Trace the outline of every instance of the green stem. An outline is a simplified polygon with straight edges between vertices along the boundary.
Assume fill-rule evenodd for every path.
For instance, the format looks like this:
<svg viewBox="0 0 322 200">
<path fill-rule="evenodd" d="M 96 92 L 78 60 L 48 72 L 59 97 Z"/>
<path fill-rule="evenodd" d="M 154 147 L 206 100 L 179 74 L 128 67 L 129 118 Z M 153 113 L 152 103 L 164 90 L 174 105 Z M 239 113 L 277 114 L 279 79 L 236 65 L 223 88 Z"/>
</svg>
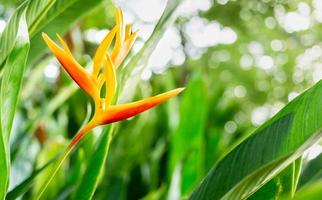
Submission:
<svg viewBox="0 0 322 200">
<path fill-rule="evenodd" d="M 47 188 L 48 186 L 55 176 L 63 163 L 79 141 L 93 128 L 94 128 L 94 124 L 90 122 L 84 126 L 74 137 L 67 148 L 66 149 L 55 165 L 54 169 L 53 170 L 47 178 L 44 185 L 40 189 L 37 193 L 34 199 L 37 200 L 39 200 Z"/>
</svg>

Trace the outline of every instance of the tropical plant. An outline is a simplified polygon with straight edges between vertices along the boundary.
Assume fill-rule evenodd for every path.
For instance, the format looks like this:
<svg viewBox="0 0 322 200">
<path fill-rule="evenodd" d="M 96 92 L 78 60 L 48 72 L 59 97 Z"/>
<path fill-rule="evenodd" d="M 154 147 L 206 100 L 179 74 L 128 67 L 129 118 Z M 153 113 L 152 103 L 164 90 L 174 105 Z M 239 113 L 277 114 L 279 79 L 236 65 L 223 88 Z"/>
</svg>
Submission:
<svg viewBox="0 0 322 200">
<path fill-rule="evenodd" d="M 0 199 L 204 199 L 322 199 L 321 147 L 322 125 L 322 90 L 321 73 L 322 49 L 320 33 L 322 4 L 317 1 L 269 1 L 243 0 L 239 1 L 145 0 L 122 1 L 100 0 L 27 0 L 23 1 L 0 1 L 0 61 L 1 65 L 0 116 Z M 59 45 L 52 39 L 56 33 Z"/>
</svg>

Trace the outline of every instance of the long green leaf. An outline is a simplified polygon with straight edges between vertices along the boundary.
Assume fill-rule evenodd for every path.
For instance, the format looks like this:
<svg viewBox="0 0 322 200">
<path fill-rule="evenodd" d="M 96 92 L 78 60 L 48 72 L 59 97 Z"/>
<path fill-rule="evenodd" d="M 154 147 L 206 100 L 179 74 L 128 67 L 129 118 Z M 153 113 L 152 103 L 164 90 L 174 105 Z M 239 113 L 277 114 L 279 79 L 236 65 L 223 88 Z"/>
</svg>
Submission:
<svg viewBox="0 0 322 200">
<path fill-rule="evenodd" d="M 40 0 L 42 1 L 34 0 L 27 0 L 22 3 L 16 10 L 12 16 L 11 16 L 9 21 L 2 33 L 0 37 L 0 42 L 1 46 L 0 53 L 0 64 L 2 64 L 6 59 L 12 50 L 15 45 L 19 22 L 21 16 L 24 11 L 26 10 L 26 21 L 28 28 L 29 26 L 29 31 L 32 35 L 36 30 L 38 22 L 39 21 L 44 17 L 46 13 L 53 4 L 54 4 L 55 0 Z"/>
<path fill-rule="evenodd" d="M 251 196 L 247 199 L 252 200 L 271 199 L 275 199 L 284 196 L 292 197 L 294 195 L 296 188 L 301 166 L 302 160 L 302 158 L 299 158 L 285 169 L 279 174 L 267 183 L 257 191 Z"/>
<path fill-rule="evenodd" d="M 261 187 L 264 184 L 302 155 L 305 150 L 321 139 L 322 130 L 322 106 L 321 102 L 322 94 L 322 80 L 315 85 L 315 86 L 308 90 L 291 102 L 276 115 L 257 130 L 249 137 L 240 144 L 215 165 L 202 182 L 195 190 L 190 199 L 215 199 L 246 198 Z"/>
<path fill-rule="evenodd" d="M 192 78 L 192 79 L 188 85 L 181 101 L 179 125 L 177 131 L 173 134 L 171 146 L 170 163 L 170 173 L 172 174 L 175 170 L 176 166 L 183 162 L 182 175 L 182 183 L 181 190 L 183 194 L 189 194 L 193 188 L 200 180 L 204 175 L 204 170 L 205 158 L 201 155 L 204 155 L 205 142 L 204 140 L 205 136 L 204 134 L 206 125 L 208 101 L 205 85 L 201 75 L 199 74 Z M 200 106 L 194 106 L 197 101 Z M 186 138 L 190 138 L 187 142 Z M 194 113 L 193 116 L 189 114 Z"/>
<path fill-rule="evenodd" d="M 319 156 L 312 160 L 306 165 L 301 174 L 299 182 L 299 188 L 301 188 L 307 184 L 308 184 L 322 178 L 322 154 L 319 155 Z"/>
<path fill-rule="evenodd" d="M 39 24 L 43 19 L 46 20 L 45 17 L 47 13 L 54 4 L 55 4 L 56 0 L 29 0 L 28 2 L 28 6 L 26 12 L 26 16 L 27 24 L 29 28 L 30 38 L 32 38 L 35 33 L 39 30 Z"/>
<path fill-rule="evenodd" d="M 19 22 L 22 14 L 26 7 L 26 3 L 24 3 L 18 8 L 16 10 L 9 20 L 0 37 L 0 45 L 1 43 L 0 52 L 0 66 L 3 63 L 12 50 L 14 48 L 16 40 L 19 27 Z"/>
<path fill-rule="evenodd" d="M 0 199 L 4 199 L 5 197 L 8 185 L 8 179 L 10 172 L 10 153 L 9 146 L 10 142 L 9 140 L 15 112 L 17 106 L 18 98 L 19 93 L 23 76 L 26 63 L 27 56 L 29 51 L 29 36 L 25 16 L 26 15 L 22 14 L 19 24 L 17 36 L 15 46 L 9 56 L 5 65 L 3 74 L 3 78 L 1 83 L 0 100 L 0 123 L 1 127 L 0 134 L 0 170 L 1 174 L 0 179 Z"/>
<path fill-rule="evenodd" d="M 316 200 L 321 199 L 322 195 L 322 180 L 321 180 L 314 182 L 307 185 L 302 188 L 295 194 L 294 198 L 292 198 L 294 200 Z M 286 196 L 282 198 L 280 199 L 282 200 L 290 200 L 291 198 L 290 198 Z"/>
<path fill-rule="evenodd" d="M 6 200 L 12 200 L 16 199 L 21 195 L 27 191 L 31 186 L 33 183 L 36 177 L 52 163 L 58 157 L 54 158 L 48 162 L 43 166 L 40 168 L 33 171 L 31 175 L 22 182 L 9 192 L 8 193 L 6 197 Z"/>
<path fill-rule="evenodd" d="M 45 32 L 49 35 L 62 34 L 66 33 L 71 26 L 79 19 L 85 15 L 105 0 L 90 0 L 92 1 L 84 0 L 56 0 L 55 4 L 48 12 L 46 16 L 46 20 L 43 20 L 39 25 L 39 30 L 35 34 L 31 41 L 31 45 L 30 54 L 28 60 L 28 66 L 32 64 L 38 60 L 43 54 L 47 48 L 47 47 L 43 41 L 41 34 L 38 33 Z"/>
<path fill-rule="evenodd" d="M 98 144 L 97 148 L 90 159 L 89 160 L 85 173 L 75 193 L 74 199 L 77 200 L 83 200 L 92 199 L 93 196 L 96 188 L 98 184 L 100 174 L 104 168 L 104 165 L 106 161 L 109 149 L 110 144 L 112 140 L 113 134 L 113 129 L 114 125 L 112 125 L 107 128 L 104 128 L 104 132 L 103 132 Z"/>
</svg>

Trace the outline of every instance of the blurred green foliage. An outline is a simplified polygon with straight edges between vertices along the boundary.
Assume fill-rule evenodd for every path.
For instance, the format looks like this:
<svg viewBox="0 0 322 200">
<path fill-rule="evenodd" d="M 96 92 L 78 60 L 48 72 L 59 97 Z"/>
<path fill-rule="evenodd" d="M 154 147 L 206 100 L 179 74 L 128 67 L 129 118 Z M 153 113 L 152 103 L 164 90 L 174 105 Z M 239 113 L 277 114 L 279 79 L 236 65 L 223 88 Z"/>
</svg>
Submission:
<svg viewBox="0 0 322 200">
<path fill-rule="evenodd" d="M 179 64 L 167 63 L 161 73 L 154 69 L 150 78 L 143 80 L 138 76 L 138 82 L 132 90 L 124 93 L 134 93 L 133 99 L 151 96 L 179 86 L 187 87 L 183 94 L 154 109 L 133 118 L 115 124 L 114 136 L 106 162 L 103 158 L 103 169 L 92 169 L 99 172 L 98 183 L 93 199 L 177 199 L 188 197 L 211 168 L 254 130 L 272 116 L 285 105 L 297 94 L 311 86 L 321 78 L 322 46 L 321 23 L 316 16 L 321 10 L 316 7 L 317 1 L 249 0 L 211 0 L 208 9 L 200 9 L 188 15 L 178 14 L 170 28 L 174 28 L 180 37 L 180 47 L 184 53 L 184 61 Z M 111 28 L 114 24 L 113 2 L 109 0 L 75 0 L 71 1 L 57 0 L 30 36 L 31 44 L 26 72 L 21 93 L 21 99 L 16 113 L 11 142 L 11 156 L 12 168 L 9 191 L 28 177 L 35 169 L 44 165 L 63 150 L 66 143 L 79 130 L 86 115 L 89 98 L 72 84 L 68 75 L 60 69 L 53 56 L 46 54 L 47 49 L 39 34 L 44 31 L 52 35 L 56 33 L 62 34 L 76 57 L 83 66 L 91 66 L 90 56 L 94 55 L 97 44 L 94 39 L 99 37 L 99 32 Z M 70 199 L 78 197 L 81 186 L 80 181 L 92 163 L 94 153 L 99 150 L 98 145 L 104 138 L 101 129 L 96 129 L 89 134 L 64 165 L 55 180 L 44 194 L 44 199 Z M 236 41 L 202 46 L 194 43 L 188 24 L 195 19 L 203 21 L 205 26 L 213 22 L 219 24 L 220 28 L 229 27 L 237 36 Z M 300 181 L 300 195 L 310 195 L 321 198 L 321 156 L 312 161 L 304 156 L 303 167 L 303 175 L 310 176 Z M 278 195 L 287 199 L 292 186 L 283 191 L 277 185 L 282 184 L 284 175 L 289 176 L 287 169 L 277 178 L 272 180 L 250 198 L 253 199 L 272 199 Z M 297 12 L 309 17 L 309 27 L 303 30 L 289 31 L 285 23 L 288 12 Z M 0 6 L 1 21 L 7 22 L 14 10 L 22 1 L 2 0 Z M 45 171 L 38 176 L 21 199 L 30 199 L 34 191 L 43 185 L 42 181 L 49 171 Z M 134 24 L 147 24 L 154 27 L 157 21 L 149 22 L 134 15 Z M 135 57 L 139 66 L 146 66 L 148 57 Z M 131 13 L 126 1 L 117 1 L 125 11 Z M 202 29 L 198 38 L 220 36 L 211 34 L 201 35 Z M 316 174 L 310 175 L 305 167 L 315 169 Z M 142 35 L 137 41 L 143 45 L 146 41 Z M 148 42 L 150 48 L 157 48 L 153 42 Z M 301 173 L 299 168 L 293 173 Z M 309 183 L 315 187 L 310 190 Z M 92 34 L 91 38 L 86 36 Z"/>
</svg>

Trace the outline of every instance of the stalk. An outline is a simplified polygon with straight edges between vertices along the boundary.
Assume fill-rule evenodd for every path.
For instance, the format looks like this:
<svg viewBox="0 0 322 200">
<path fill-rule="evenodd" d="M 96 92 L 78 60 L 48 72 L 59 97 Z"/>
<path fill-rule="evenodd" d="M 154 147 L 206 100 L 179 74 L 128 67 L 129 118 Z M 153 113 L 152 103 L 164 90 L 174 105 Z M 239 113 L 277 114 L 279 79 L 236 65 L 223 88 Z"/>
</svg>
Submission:
<svg viewBox="0 0 322 200">
<path fill-rule="evenodd" d="M 35 200 L 39 200 L 52 180 L 55 176 L 60 168 L 62 164 L 75 147 L 78 142 L 93 128 L 94 128 L 94 124 L 90 122 L 90 123 L 87 124 L 75 135 L 70 143 L 64 152 L 56 163 L 54 169 L 47 178 L 44 185 L 37 193 L 34 199 Z"/>
</svg>

